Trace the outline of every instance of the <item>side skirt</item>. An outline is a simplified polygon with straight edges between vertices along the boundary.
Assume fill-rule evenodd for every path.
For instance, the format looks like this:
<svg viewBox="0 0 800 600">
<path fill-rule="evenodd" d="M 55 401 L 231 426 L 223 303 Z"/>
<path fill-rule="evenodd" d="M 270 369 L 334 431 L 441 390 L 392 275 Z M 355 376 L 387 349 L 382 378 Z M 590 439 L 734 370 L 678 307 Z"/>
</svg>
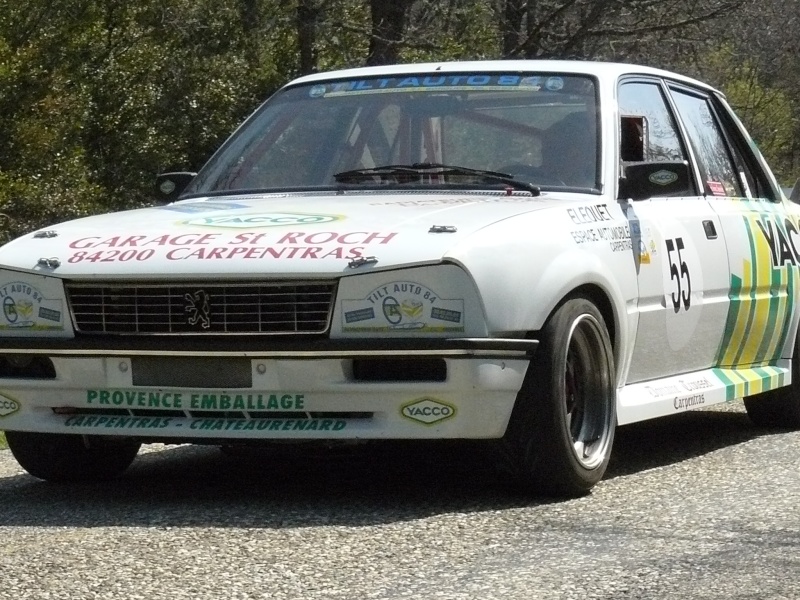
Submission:
<svg viewBox="0 0 800 600">
<path fill-rule="evenodd" d="M 617 410 L 618 424 L 622 425 L 686 411 L 690 409 L 709 406 L 753 395 L 791 384 L 791 360 L 783 359 L 772 365 L 742 368 L 713 368 L 685 374 L 623 386 L 618 392 L 618 405 Z"/>
</svg>

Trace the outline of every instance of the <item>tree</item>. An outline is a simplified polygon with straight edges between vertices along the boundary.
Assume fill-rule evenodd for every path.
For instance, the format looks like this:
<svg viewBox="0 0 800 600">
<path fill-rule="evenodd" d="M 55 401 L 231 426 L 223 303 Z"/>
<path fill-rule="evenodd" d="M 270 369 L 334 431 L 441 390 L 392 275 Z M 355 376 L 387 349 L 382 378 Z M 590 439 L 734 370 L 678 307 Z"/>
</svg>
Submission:
<svg viewBox="0 0 800 600">
<path fill-rule="evenodd" d="M 365 61 L 368 66 L 394 63 L 399 62 L 400 43 L 403 39 L 407 22 L 408 13 L 416 0 L 370 0 L 370 8 L 372 27 L 368 54 Z"/>
<path fill-rule="evenodd" d="M 800 75 L 800 44 L 794 34 L 800 24 L 795 0 L 299 0 L 290 3 L 273 0 L 53 0 L 0 1 L 0 194 L 1 234 L 14 235 L 70 217 L 148 203 L 154 174 L 169 169 L 197 170 L 239 122 L 276 89 L 295 75 L 343 67 L 455 59 L 576 57 L 627 60 L 693 73 L 725 90 L 782 179 L 791 182 L 800 169 Z"/>
</svg>

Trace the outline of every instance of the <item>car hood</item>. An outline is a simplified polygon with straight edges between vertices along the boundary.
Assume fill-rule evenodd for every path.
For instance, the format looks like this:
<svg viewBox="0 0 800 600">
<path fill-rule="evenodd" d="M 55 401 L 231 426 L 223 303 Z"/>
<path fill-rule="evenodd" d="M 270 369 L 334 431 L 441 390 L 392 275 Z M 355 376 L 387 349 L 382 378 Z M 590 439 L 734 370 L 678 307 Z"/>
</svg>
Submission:
<svg viewBox="0 0 800 600">
<path fill-rule="evenodd" d="M 367 268 L 379 269 L 438 262 L 473 233 L 499 221 L 555 205 L 564 206 L 564 199 L 545 195 L 534 197 L 524 194 L 396 194 L 384 192 L 367 194 L 269 194 L 191 199 L 163 206 L 99 215 L 59 224 L 20 238 L 0 248 L 0 265 L 17 269 L 32 270 L 70 278 L 121 278 L 130 277 L 174 278 L 251 276 L 257 274 L 325 276 L 353 272 L 355 259 L 373 257 Z"/>
</svg>

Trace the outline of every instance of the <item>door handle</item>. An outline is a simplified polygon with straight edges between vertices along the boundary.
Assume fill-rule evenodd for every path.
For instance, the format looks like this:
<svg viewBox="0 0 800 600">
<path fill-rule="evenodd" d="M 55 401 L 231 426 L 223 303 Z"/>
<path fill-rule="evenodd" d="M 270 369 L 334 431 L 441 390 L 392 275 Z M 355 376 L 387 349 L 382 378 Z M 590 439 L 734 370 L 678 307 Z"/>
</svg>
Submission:
<svg viewBox="0 0 800 600">
<path fill-rule="evenodd" d="M 703 220 L 703 226 L 707 239 L 716 239 L 718 236 L 714 222 L 710 220 Z"/>
</svg>

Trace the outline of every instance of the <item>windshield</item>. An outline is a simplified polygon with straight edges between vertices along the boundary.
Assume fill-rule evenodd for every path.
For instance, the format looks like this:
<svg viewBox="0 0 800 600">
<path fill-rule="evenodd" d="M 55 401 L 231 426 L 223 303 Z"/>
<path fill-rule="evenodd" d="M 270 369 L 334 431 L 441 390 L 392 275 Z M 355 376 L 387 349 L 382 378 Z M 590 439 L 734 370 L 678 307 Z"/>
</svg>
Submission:
<svg viewBox="0 0 800 600">
<path fill-rule="evenodd" d="M 205 194 L 217 192 L 383 186 L 430 186 L 453 185 L 497 187 L 503 173 L 541 188 L 597 188 L 597 151 L 596 81 L 587 76 L 552 74 L 438 74 L 366 78 L 291 86 L 274 95 L 236 133 L 198 174 L 185 194 Z M 403 168 L 404 177 L 392 176 L 397 168 Z M 409 167 L 425 166 L 409 176 Z M 479 171 L 491 171 L 491 177 L 481 178 Z M 449 167 L 437 172 L 436 165 Z"/>
</svg>

